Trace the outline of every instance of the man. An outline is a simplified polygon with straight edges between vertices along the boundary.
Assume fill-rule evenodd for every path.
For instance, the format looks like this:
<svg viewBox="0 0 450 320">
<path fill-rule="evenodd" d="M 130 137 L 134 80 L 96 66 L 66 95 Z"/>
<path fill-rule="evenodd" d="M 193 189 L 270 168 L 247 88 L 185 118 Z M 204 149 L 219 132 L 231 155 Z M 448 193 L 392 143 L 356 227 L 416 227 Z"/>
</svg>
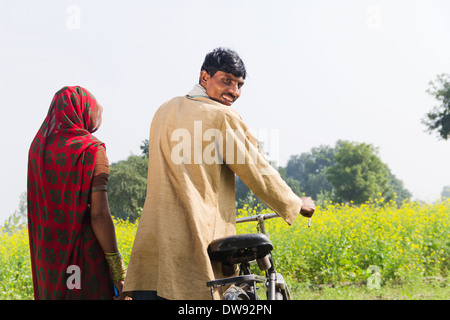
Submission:
<svg viewBox="0 0 450 320">
<path fill-rule="evenodd" d="M 207 281 L 223 277 L 220 264 L 210 263 L 207 251 L 208 244 L 215 239 L 235 234 L 235 173 L 265 203 L 283 218 L 288 224 L 292 224 L 300 212 L 308 218 L 315 212 L 314 202 L 309 198 L 298 198 L 279 175 L 267 162 L 258 148 L 257 141 L 239 115 L 231 106 L 240 96 L 246 75 L 245 65 L 233 50 L 219 48 L 206 55 L 201 71 L 199 82 L 188 95 L 175 98 L 165 103 L 157 110 L 151 125 L 149 143 L 149 161 L 147 195 L 131 255 L 123 292 L 132 292 L 133 299 L 211 299 L 210 292 L 206 285 Z M 216 292 L 218 299 L 221 293 Z"/>
</svg>

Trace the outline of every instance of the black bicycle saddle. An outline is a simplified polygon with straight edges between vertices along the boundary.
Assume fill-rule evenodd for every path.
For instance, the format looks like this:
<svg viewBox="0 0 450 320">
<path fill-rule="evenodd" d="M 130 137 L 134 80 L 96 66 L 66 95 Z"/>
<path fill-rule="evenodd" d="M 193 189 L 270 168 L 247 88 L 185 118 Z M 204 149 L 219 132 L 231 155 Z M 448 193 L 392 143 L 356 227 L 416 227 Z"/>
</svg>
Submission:
<svg viewBox="0 0 450 320">
<path fill-rule="evenodd" d="M 238 235 L 217 239 L 211 242 L 208 248 L 208 253 L 212 261 L 217 261 L 229 264 L 237 264 L 246 261 L 250 261 L 262 258 L 272 251 L 273 247 L 267 235 L 260 233 L 254 233 L 250 234 L 246 234 Z"/>
</svg>

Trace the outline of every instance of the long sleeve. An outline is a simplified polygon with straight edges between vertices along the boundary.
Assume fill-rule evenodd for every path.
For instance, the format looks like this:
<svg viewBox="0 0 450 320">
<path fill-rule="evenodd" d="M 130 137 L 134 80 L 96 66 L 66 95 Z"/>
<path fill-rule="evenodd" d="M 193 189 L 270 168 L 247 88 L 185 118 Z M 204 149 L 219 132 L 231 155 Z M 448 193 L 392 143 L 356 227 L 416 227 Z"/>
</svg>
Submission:
<svg viewBox="0 0 450 320">
<path fill-rule="evenodd" d="M 256 196 L 285 220 L 290 225 L 292 224 L 300 212 L 302 204 L 301 200 L 291 189 L 272 166 L 267 161 L 259 148 L 257 140 L 243 121 L 237 112 L 230 108 L 226 114 L 221 128 L 221 132 L 225 140 L 222 153 L 222 157 L 224 162 L 249 188 Z"/>
</svg>

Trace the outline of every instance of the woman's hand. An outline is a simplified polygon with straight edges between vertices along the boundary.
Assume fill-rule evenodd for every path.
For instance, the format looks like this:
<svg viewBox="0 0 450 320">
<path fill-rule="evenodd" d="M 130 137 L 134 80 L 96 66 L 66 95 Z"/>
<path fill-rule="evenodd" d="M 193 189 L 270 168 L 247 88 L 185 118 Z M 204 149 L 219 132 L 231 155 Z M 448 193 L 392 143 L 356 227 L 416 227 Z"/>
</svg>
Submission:
<svg viewBox="0 0 450 320">
<path fill-rule="evenodd" d="M 131 297 L 128 296 L 123 293 L 123 290 L 124 280 L 121 280 L 117 281 L 113 281 L 115 286 L 117 289 L 119 293 L 119 297 L 113 297 L 114 300 L 132 300 Z"/>
</svg>

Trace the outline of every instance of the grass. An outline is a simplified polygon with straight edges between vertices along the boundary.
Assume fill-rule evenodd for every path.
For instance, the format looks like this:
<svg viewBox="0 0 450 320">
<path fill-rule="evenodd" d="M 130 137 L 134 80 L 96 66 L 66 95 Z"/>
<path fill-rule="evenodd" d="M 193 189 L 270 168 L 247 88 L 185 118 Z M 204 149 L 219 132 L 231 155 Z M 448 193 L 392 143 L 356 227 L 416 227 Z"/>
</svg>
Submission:
<svg viewBox="0 0 450 320">
<path fill-rule="evenodd" d="M 378 289 L 369 289 L 365 283 L 351 283 L 334 285 L 316 286 L 311 287 L 302 285 L 294 284 L 291 293 L 292 299 L 297 300 L 446 300 L 450 299 L 450 280 L 442 278 L 430 278 L 428 279 L 418 279 L 396 284 L 394 283 L 383 285 Z"/>
</svg>

